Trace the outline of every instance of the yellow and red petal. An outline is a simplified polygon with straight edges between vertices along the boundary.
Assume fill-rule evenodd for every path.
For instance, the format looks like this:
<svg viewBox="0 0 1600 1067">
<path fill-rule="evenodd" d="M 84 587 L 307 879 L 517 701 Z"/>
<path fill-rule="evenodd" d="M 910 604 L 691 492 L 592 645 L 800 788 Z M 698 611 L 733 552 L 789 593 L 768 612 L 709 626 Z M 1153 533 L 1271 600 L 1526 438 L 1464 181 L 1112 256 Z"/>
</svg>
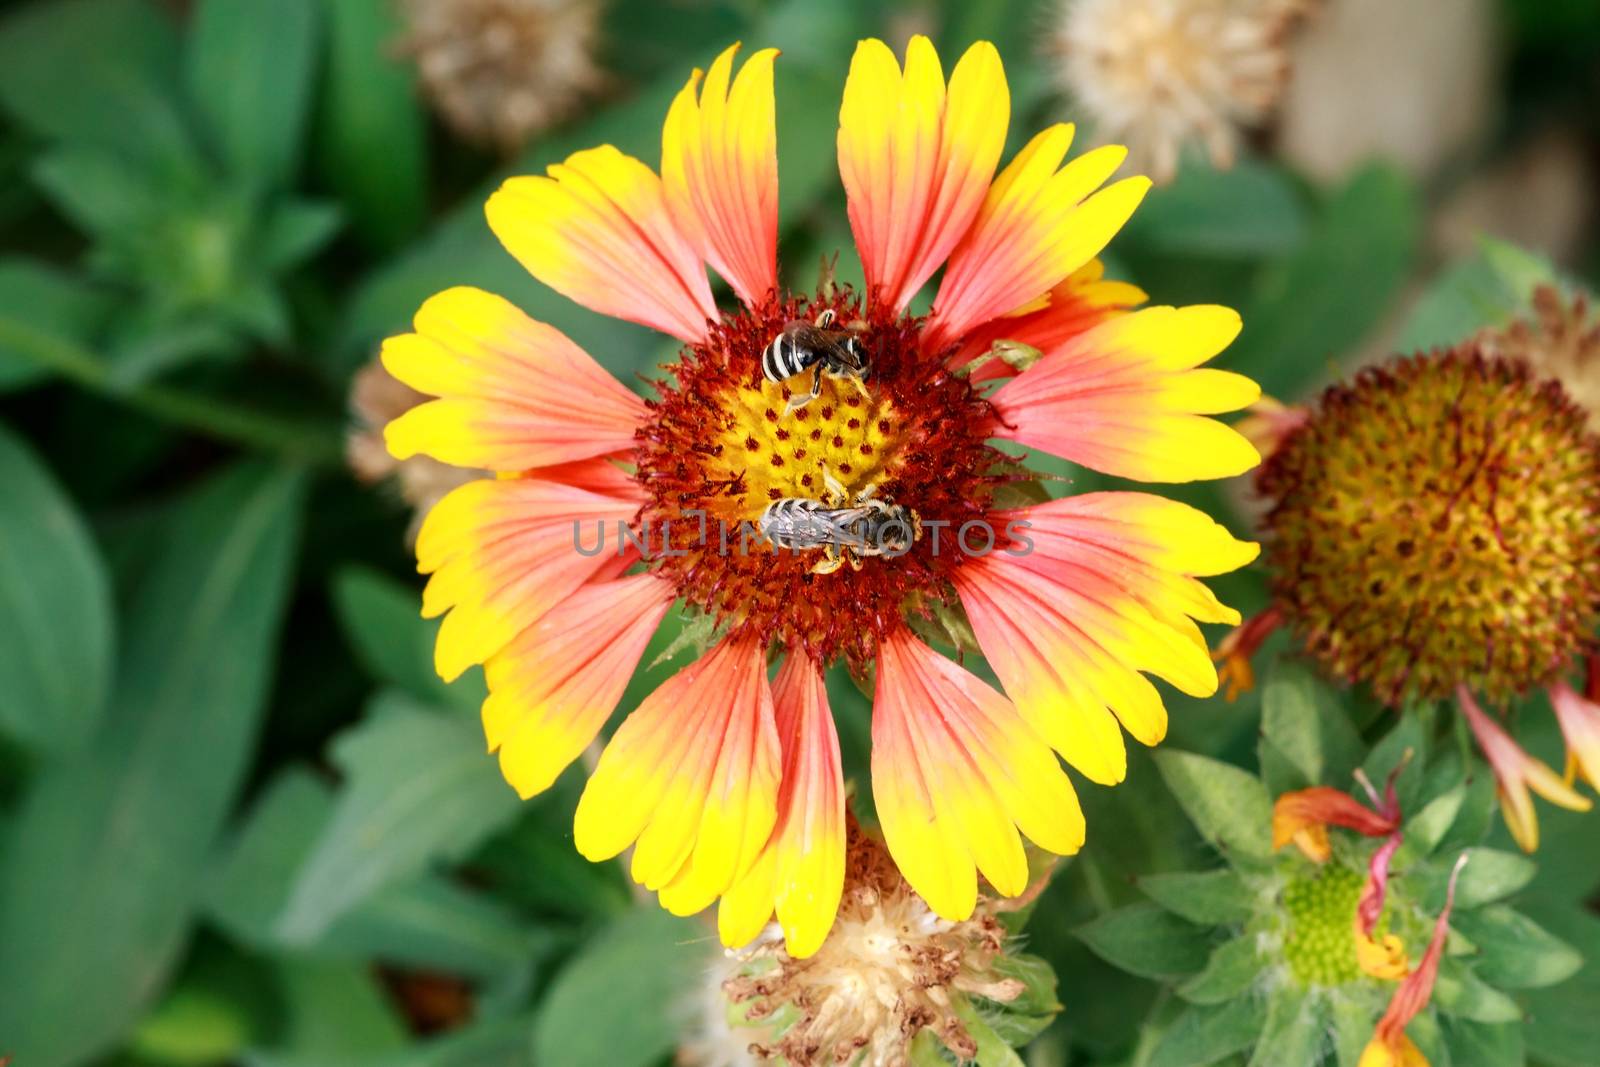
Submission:
<svg viewBox="0 0 1600 1067">
<path fill-rule="evenodd" d="M 489 693 L 481 712 L 489 752 L 498 752 L 502 774 L 524 799 L 543 791 L 593 741 L 620 700 L 639 659 L 674 598 L 673 586 L 653 574 L 642 574 L 584 585 L 484 663 Z"/>
<path fill-rule="evenodd" d="M 451 681 L 469 666 L 484 662 L 596 574 L 616 562 L 616 550 L 581 554 L 577 545 L 592 546 L 597 523 L 614 539 L 617 523 L 631 520 L 644 498 L 604 494 L 543 476 L 512 479 L 480 479 L 465 484 L 444 497 L 424 518 L 415 543 L 419 572 L 431 575 L 423 594 L 423 615 L 429 618 L 444 614 L 435 649 L 436 670 Z"/>
<path fill-rule="evenodd" d="M 1031 728 L 1086 777 L 1106 785 L 1120 781 L 1126 772 L 1126 755 L 1118 723 L 1142 743 L 1153 746 L 1165 737 L 1167 716 L 1159 694 L 1141 672 L 1153 673 L 1193 696 L 1212 696 L 1218 685 L 1216 672 L 1195 622 L 1238 622 L 1238 614 L 1220 603 L 1199 578 L 1231 571 L 1255 558 L 1257 545 L 1238 541 L 1202 512 L 1181 503 L 1141 493 L 1094 493 L 995 514 L 990 521 L 1026 538 L 981 557 L 968 558 L 952 577 L 983 652 Z"/>
<path fill-rule="evenodd" d="M 659 330 L 692 343 L 702 340 L 718 314 L 700 256 L 671 214 L 660 178 L 644 163 L 608 145 L 575 153 L 547 170 L 548 176 L 521 176 L 508 179 L 485 205 L 489 226 L 504 246 L 539 281 L 589 309 Z"/>
<path fill-rule="evenodd" d="M 1521 848 L 1530 853 L 1537 850 L 1539 841 L 1537 815 L 1532 797 L 1534 793 L 1559 806 L 1574 811 L 1588 811 L 1592 806 L 1591 801 L 1577 792 L 1545 763 L 1523 750 L 1499 724 L 1481 708 L 1468 690 L 1463 685 L 1457 689 L 1457 704 L 1465 717 L 1495 777 L 1503 814 L 1508 830 Z"/>
<path fill-rule="evenodd" d="M 1325 831 L 1326 826 L 1339 826 L 1370 837 L 1388 836 L 1398 828 L 1398 819 L 1387 817 L 1361 803 L 1348 793 L 1325 785 L 1281 794 L 1275 801 L 1272 819 L 1273 848 L 1280 849 L 1293 841 L 1315 862 L 1324 862 L 1329 856 Z"/>
<path fill-rule="evenodd" d="M 1240 433 L 1207 416 L 1242 409 L 1260 396 L 1256 383 L 1238 374 L 1197 367 L 1222 351 L 1240 331 L 1239 315 L 1229 309 L 1211 306 L 1145 308 L 1115 318 L 1046 353 L 1033 366 L 1002 386 L 993 397 L 996 414 L 995 434 L 1106 473 L 1143 481 L 1180 482 L 1237 475 L 1254 467 L 1261 457 Z"/>
<path fill-rule="evenodd" d="M 800 652 L 790 653 L 773 683 L 776 724 L 782 752 L 782 771 L 777 820 L 765 851 L 749 873 L 724 896 L 717 916 L 722 941 L 730 947 L 742 946 L 757 936 L 775 911 L 784 932 L 788 954 L 795 959 L 810 957 L 820 948 L 835 919 L 843 890 L 845 863 L 845 795 L 838 742 L 820 666 Z"/>
<path fill-rule="evenodd" d="M 1027 863 L 1018 831 L 1049 852 L 1075 854 L 1084 840 L 1084 817 L 1070 782 L 1048 746 L 1006 697 L 900 629 L 881 641 L 872 726 L 872 789 L 887 848 L 909 883 L 936 914 L 953 921 L 968 919 L 976 903 L 978 871 L 1003 896 L 1017 896 L 1028 887 Z"/>
<path fill-rule="evenodd" d="M 852 231 L 863 266 L 869 298 L 899 313 L 946 259 L 976 217 L 1002 151 L 1009 119 L 1010 97 L 998 52 L 987 41 L 974 44 L 956 65 L 947 87 L 937 54 L 928 38 L 918 35 L 908 43 L 904 71 L 887 45 L 876 39 L 861 40 L 853 56 L 840 113 L 838 157 Z"/>
<path fill-rule="evenodd" d="M 761 641 L 752 635 L 730 637 L 662 684 L 627 718 L 606 747 L 578 805 L 573 829 L 577 850 L 593 861 L 606 860 L 636 844 L 631 870 L 636 881 L 661 893 L 663 904 L 678 913 L 698 912 L 750 870 L 765 845 L 776 819 L 780 753 Z"/>
<path fill-rule="evenodd" d="M 758 306 L 777 284 L 778 173 L 777 169 L 773 70 L 776 48 L 755 52 L 733 78 L 732 69 L 737 43 L 717 56 L 700 87 L 701 72 L 697 69 L 672 104 L 664 125 L 661 173 L 667 203 L 678 226 L 748 306 Z"/>
<path fill-rule="evenodd" d="M 1062 165 L 1074 134 L 1071 125 L 1058 125 L 1037 134 L 994 181 L 969 231 L 952 252 L 933 307 L 928 346 L 936 350 L 990 321 L 1028 307 L 1094 258 L 1124 225 L 1151 186 L 1147 177 L 1131 178 L 1100 188 L 1125 159 L 1126 150 L 1118 146 L 1102 146 Z"/>
<path fill-rule="evenodd" d="M 1041 306 L 993 320 L 967 332 L 948 362 L 953 367 L 965 367 L 988 352 L 996 341 L 1015 342 L 1047 353 L 1066 344 L 1070 340 L 1148 300 L 1142 289 L 1125 282 L 1104 279 L 1104 265 L 1095 258 L 1054 287 L 1043 300 Z M 992 359 L 972 371 L 969 379 L 974 382 L 1015 375 L 1013 370 L 1003 360 Z"/>
<path fill-rule="evenodd" d="M 500 471 L 525 470 L 624 451 L 632 447 L 634 431 L 647 414 L 644 403 L 555 328 L 535 321 L 506 300 L 475 288 L 461 287 L 444 291 L 427 300 L 415 316 L 415 332 L 388 338 L 381 351 L 384 365 L 400 382 L 438 398 L 419 405 L 389 423 L 384 432 L 389 451 L 400 460 L 422 453 L 452 465 Z"/>
<path fill-rule="evenodd" d="M 1600 704 L 1578 693 L 1563 680 L 1550 687 L 1550 696 L 1567 751 L 1567 780 L 1572 781 L 1579 773 L 1593 788 L 1600 789 Z"/>
</svg>

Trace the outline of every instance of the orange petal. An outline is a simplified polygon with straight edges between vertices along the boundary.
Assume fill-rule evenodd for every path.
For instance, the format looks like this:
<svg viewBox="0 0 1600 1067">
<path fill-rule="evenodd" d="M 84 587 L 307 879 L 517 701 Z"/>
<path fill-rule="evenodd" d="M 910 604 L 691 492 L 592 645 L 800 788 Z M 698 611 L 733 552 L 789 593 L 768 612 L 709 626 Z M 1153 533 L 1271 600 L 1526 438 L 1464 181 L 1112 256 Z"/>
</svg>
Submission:
<svg viewBox="0 0 1600 1067">
<path fill-rule="evenodd" d="M 1166 734 L 1166 713 L 1159 694 L 1141 672 L 1155 673 L 1194 696 L 1214 694 L 1219 681 L 1195 622 L 1237 622 L 1238 614 L 1220 604 L 1196 576 L 1225 573 L 1255 558 L 1256 546 L 1238 541 L 1204 514 L 1185 505 L 1145 494 L 1099 492 L 991 516 L 1014 534 L 1004 549 L 966 560 L 952 578 L 986 657 L 1028 723 L 1080 772 L 1103 785 L 1121 781 L 1127 765 L 1118 722 L 1144 744 L 1157 744 Z"/>
<path fill-rule="evenodd" d="M 1260 462 L 1255 448 L 1235 430 L 1204 416 L 1241 409 L 1260 396 L 1255 383 L 1237 374 L 1196 367 L 1218 354 L 1238 333 L 1241 321 L 1235 312 L 1218 306 L 1144 308 L 1113 319 L 1053 350 L 998 391 L 993 398 L 996 414 L 995 436 L 1014 440 L 1108 474 L 1144 481 L 1181 482 L 1238 475 Z"/>
<path fill-rule="evenodd" d="M 736 43 L 713 61 L 697 100 L 701 72 L 697 69 L 672 104 L 664 126 L 661 173 L 667 201 L 677 224 L 747 305 L 758 306 L 777 283 L 778 180 L 772 70 L 777 49 L 761 50 L 750 57 L 729 86 Z"/>
<path fill-rule="evenodd" d="M 524 799 L 543 791 L 591 743 L 620 700 L 643 651 L 674 598 L 672 585 L 649 573 L 585 585 L 484 663 L 489 692 L 481 710 L 489 751 L 498 752 L 502 774 Z"/>
<path fill-rule="evenodd" d="M 929 345 L 935 349 L 1000 316 L 1012 314 L 1046 294 L 1099 253 L 1132 214 L 1150 187 L 1148 178 L 1130 178 L 1095 192 L 1126 158 L 1126 150 L 1118 146 L 1099 147 L 1062 166 L 1074 133 L 1071 125 L 1059 125 L 1038 133 L 994 181 L 972 226 L 952 253 L 933 306 Z"/>
<path fill-rule="evenodd" d="M 1009 116 L 1009 93 L 999 55 L 989 42 L 976 42 L 957 63 L 947 89 L 938 57 L 928 38 L 915 35 L 908 44 L 904 71 L 882 40 L 861 40 L 853 57 L 840 112 L 838 156 L 852 230 L 861 258 L 870 299 L 899 312 L 940 266 L 975 219 L 1003 148 Z"/>
<path fill-rule="evenodd" d="M 1302 848 L 1313 861 L 1322 862 L 1329 857 L 1324 827 L 1335 826 L 1350 829 L 1369 837 L 1388 836 L 1397 828 L 1397 820 L 1385 818 L 1347 793 L 1331 787 L 1317 786 L 1280 795 L 1275 802 L 1272 819 L 1273 848 L 1279 849 L 1292 842 L 1301 843 L 1297 836 L 1309 832 L 1322 843 L 1312 851 Z"/>
<path fill-rule="evenodd" d="M 576 153 L 548 168 L 548 176 L 511 177 L 490 198 L 485 209 L 490 227 L 506 248 L 537 279 L 576 302 L 595 311 L 657 329 L 692 343 L 702 340 L 718 314 L 700 257 L 669 212 L 661 180 L 642 162 L 608 145 Z"/>
<path fill-rule="evenodd" d="M 471 665 L 485 661 L 599 571 L 616 563 L 615 549 L 584 556 L 577 547 L 591 548 L 597 524 L 614 538 L 616 523 L 631 520 L 643 501 L 641 496 L 627 497 L 601 494 L 541 476 L 519 479 L 480 479 L 465 484 L 444 497 L 423 519 L 416 545 L 419 572 L 431 574 L 423 595 L 423 616 L 434 617 L 447 612 L 436 642 L 436 669 L 445 680 L 452 680 Z"/>
<path fill-rule="evenodd" d="M 791 958 L 808 958 L 820 948 L 835 919 L 842 894 L 845 865 L 845 798 L 838 743 L 820 668 L 801 652 L 790 652 L 773 685 L 777 729 L 782 751 L 782 772 L 777 821 L 765 853 L 744 879 L 724 896 L 718 918 L 724 943 L 734 948 L 752 941 L 776 910 Z"/>
<path fill-rule="evenodd" d="M 1072 786 L 1045 742 L 1031 728 L 1012 703 L 971 674 L 900 629 L 881 641 L 872 724 L 872 789 L 888 850 L 907 880 L 936 914 L 953 921 L 967 919 L 975 906 L 979 870 L 1000 895 L 1017 896 L 1027 888 L 1027 865 L 1018 829 L 1040 847 L 1058 854 L 1076 853 L 1084 838 L 1084 819 Z"/>
<path fill-rule="evenodd" d="M 1132 284 L 1104 279 L 1104 265 L 1098 260 L 1092 260 L 1051 290 L 1040 307 L 993 320 L 967 332 L 960 346 L 948 361 L 952 367 L 963 367 L 987 353 L 995 342 L 1003 340 L 1029 346 L 1042 352 L 1053 351 L 1079 335 L 1145 301 L 1147 294 Z M 970 380 L 977 382 L 997 377 L 1010 377 L 1015 373 L 1003 360 L 993 359 L 972 371 Z"/>
<path fill-rule="evenodd" d="M 419 405 L 388 424 L 384 435 L 390 451 L 399 460 L 421 453 L 450 464 L 494 470 L 523 470 L 631 450 L 634 432 L 647 413 L 642 400 L 600 367 L 589 355 L 554 328 L 531 319 L 507 301 L 481 290 L 463 287 L 448 290 L 429 299 L 415 315 L 415 332 L 387 339 L 381 352 L 385 367 L 402 383 L 440 398 Z"/>
<path fill-rule="evenodd" d="M 766 843 L 776 819 L 780 753 L 761 642 L 752 636 L 730 637 L 666 681 L 628 717 L 607 746 L 578 804 L 573 833 L 578 850 L 590 860 L 607 860 L 637 841 L 631 868 L 635 881 L 662 892 L 662 903 L 677 913 L 691 913 L 707 905 L 749 871 Z"/>
</svg>

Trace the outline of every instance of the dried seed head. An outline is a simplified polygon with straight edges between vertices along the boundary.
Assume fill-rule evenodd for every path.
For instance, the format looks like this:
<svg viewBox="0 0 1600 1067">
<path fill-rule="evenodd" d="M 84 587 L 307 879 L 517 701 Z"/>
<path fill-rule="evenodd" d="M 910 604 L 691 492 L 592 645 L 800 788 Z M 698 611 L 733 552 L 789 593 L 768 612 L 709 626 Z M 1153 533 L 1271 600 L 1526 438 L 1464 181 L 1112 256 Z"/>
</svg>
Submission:
<svg viewBox="0 0 1600 1067">
<path fill-rule="evenodd" d="M 605 78 L 593 60 L 603 12 L 597 0 L 401 0 L 400 9 L 406 28 L 399 48 L 414 58 L 424 89 L 441 116 L 464 139 L 510 152 L 519 148 L 533 135 L 571 115 L 583 99 L 603 86 Z"/>
<path fill-rule="evenodd" d="M 933 914 L 899 874 L 883 846 L 851 823 L 845 889 L 837 921 L 820 950 L 809 959 L 793 960 L 784 950 L 781 933 L 771 932 L 733 956 L 738 971 L 722 985 L 731 1003 L 745 1006 L 747 1021 L 773 1020 L 777 1038 L 753 1041 L 750 1050 L 759 1060 L 780 1058 L 793 1067 L 859 1063 L 873 1067 L 900 1067 L 907 1063 L 908 1045 L 923 1028 L 930 1028 L 962 1061 L 974 1057 L 977 1045 L 957 1015 L 955 1005 L 968 996 L 1006 1003 L 1022 995 L 1023 984 L 994 970 L 1005 949 L 1005 931 L 983 899 L 970 919 L 952 923 Z"/>
<path fill-rule="evenodd" d="M 1271 502 L 1267 555 L 1278 605 L 1313 655 L 1339 676 L 1371 684 L 1378 697 L 1396 705 L 1408 697 L 1440 699 L 1462 684 L 1500 700 L 1546 680 L 1590 644 L 1600 612 L 1600 556 L 1593 551 L 1600 528 L 1600 439 L 1585 431 L 1585 416 L 1554 381 L 1539 382 L 1521 362 L 1485 356 L 1478 344 L 1398 360 L 1328 389 L 1306 422 L 1290 434 L 1258 474 L 1258 488 Z"/>
<path fill-rule="evenodd" d="M 346 462 L 357 479 L 370 485 L 393 479 L 400 496 L 413 509 L 418 519 L 454 488 L 485 475 L 483 471 L 450 466 L 421 454 L 402 461 L 394 459 L 385 445 L 383 429 L 386 424 L 429 398 L 394 378 L 377 358 L 364 365 L 352 378 L 349 401 L 353 425 L 346 439 Z"/>
<path fill-rule="evenodd" d="M 1501 328 L 1482 331 L 1478 339 L 1486 354 L 1525 361 L 1536 378 L 1555 378 L 1570 398 L 1585 410 L 1590 431 L 1600 429 L 1600 315 L 1593 314 L 1585 296 L 1579 294 L 1567 302 L 1553 286 L 1540 286 L 1533 295 L 1534 314 Z"/>
<path fill-rule="evenodd" d="M 1289 31 L 1310 6 L 1309 0 L 1067 0 L 1059 11 L 1051 49 L 1059 54 L 1058 79 L 1095 122 L 1100 139 L 1129 145 L 1135 169 L 1148 170 L 1157 181 L 1169 180 L 1175 172 L 1181 147 L 1190 142 L 1203 144 L 1215 166 L 1226 168 L 1233 163 L 1240 125 L 1257 125 L 1269 115 L 1282 92 L 1290 67 L 1284 44 Z"/>
</svg>

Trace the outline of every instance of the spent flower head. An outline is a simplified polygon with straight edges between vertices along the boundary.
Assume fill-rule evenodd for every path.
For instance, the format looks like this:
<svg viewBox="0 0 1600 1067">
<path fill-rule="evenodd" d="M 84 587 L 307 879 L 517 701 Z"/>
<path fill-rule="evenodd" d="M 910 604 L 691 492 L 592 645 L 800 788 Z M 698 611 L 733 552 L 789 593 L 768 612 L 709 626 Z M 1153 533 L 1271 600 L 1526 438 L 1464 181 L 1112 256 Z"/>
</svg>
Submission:
<svg viewBox="0 0 1600 1067">
<path fill-rule="evenodd" d="M 969 918 L 955 922 L 935 914 L 903 878 L 881 843 L 851 824 L 844 894 L 834 927 L 815 955 L 798 960 L 785 949 L 782 929 L 773 925 L 743 950 L 730 950 L 722 988 L 732 1012 L 731 1036 L 745 1033 L 748 1050 L 760 1061 L 775 1060 L 796 1067 L 853 1063 L 873 1067 L 899 1067 L 912 1062 L 916 1045 L 935 1041 L 966 1062 L 977 1056 L 980 1037 L 991 1038 L 998 1022 L 1010 1041 L 1020 1044 L 1044 1027 L 1056 1010 L 1053 975 L 1043 961 L 1012 954 L 1007 927 L 999 920 L 1004 904 L 984 897 Z"/>
</svg>

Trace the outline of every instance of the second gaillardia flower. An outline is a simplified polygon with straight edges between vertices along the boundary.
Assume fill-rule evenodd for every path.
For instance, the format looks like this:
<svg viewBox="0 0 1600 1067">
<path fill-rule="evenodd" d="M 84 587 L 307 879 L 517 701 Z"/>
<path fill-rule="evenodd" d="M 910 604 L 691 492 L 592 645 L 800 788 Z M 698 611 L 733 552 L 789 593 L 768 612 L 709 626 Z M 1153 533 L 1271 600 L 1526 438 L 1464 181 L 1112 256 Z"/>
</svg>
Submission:
<svg viewBox="0 0 1600 1067">
<path fill-rule="evenodd" d="M 640 400 L 563 335 L 482 290 L 452 289 L 426 302 L 411 333 L 385 344 L 385 366 L 433 399 L 388 426 L 390 450 L 501 473 L 456 490 L 427 516 L 416 544 L 427 615 L 444 614 L 435 658 L 446 679 L 483 663 L 490 691 L 482 717 L 507 779 L 526 797 L 542 790 L 598 736 L 653 632 L 676 600 L 715 622 L 718 642 L 641 703 L 610 739 L 576 810 L 576 846 L 595 861 L 632 849 L 631 874 L 677 913 L 695 913 L 721 897 L 720 930 L 729 945 L 748 943 L 776 912 L 793 957 L 815 953 L 835 919 L 845 871 L 845 786 L 822 671 L 839 658 L 874 680 L 872 790 L 889 855 L 935 914 L 959 922 L 975 910 L 980 873 L 999 895 L 1021 894 L 1029 877 L 1022 836 L 1059 855 L 1081 847 L 1085 821 L 1057 754 L 1091 780 L 1111 785 L 1126 772 L 1121 728 L 1148 745 L 1162 740 L 1167 716 L 1147 671 L 1196 696 L 1214 693 L 1218 682 L 1197 622 L 1237 622 L 1197 578 L 1237 569 L 1257 553 L 1194 508 L 1141 492 L 1094 493 L 1024 506 L 1007 484 L 1033 477 L 991 442 L 1035 447 L 1114 476 L 1176 482 L 1241 474 L 1259 458 L 1242 436 L 1206 416 L 1238 409 L 1258 396 L 1249 379 L 1200 367 L 1236 336 L 1239 317 L 1220 307 L 1126 309 L 1143 294 L 1101 278 L 1095 257 L 1141 201 L 1149 182 L 1135 177 L 1103 187 L 1126 153 L 1106 147 L 1067 161 L 1072 127 L 1045 129 L 997 174 L 1010 100 L 998 55 L 986 42 L 970 48 L 946 81 L 931 43 L 915 37 L 902 64 L 876 39 L 857 47 L 841 105 L 838 157 L 867 292 L 789 293 L 778 286 L 773 49 L 755 53 L 734 76 L 734 48 L 691 77 L 666 116 L 660 173 L 609 146 L 576 153 L 543 176 L 511 178 L 487 203 L 490 228 L 536 278 L 587 308 L 663 330 L 685 346 L 652 400 Z M 1004 694 L 914 636 L 907 617 L 938 609 L 964 612 Z M 592 551 L 573 531 L 623 523 L 634 533 L 621 551 Z M 969 370 L 1001 338 L 1042 353 L 1020 371 L 1002 360 Z M 908 303 L 944 267 L 929 315 L 909 315 Z M 713 302 L 708 263 L 740 299 L 730 311 Z"/>
</svg>

